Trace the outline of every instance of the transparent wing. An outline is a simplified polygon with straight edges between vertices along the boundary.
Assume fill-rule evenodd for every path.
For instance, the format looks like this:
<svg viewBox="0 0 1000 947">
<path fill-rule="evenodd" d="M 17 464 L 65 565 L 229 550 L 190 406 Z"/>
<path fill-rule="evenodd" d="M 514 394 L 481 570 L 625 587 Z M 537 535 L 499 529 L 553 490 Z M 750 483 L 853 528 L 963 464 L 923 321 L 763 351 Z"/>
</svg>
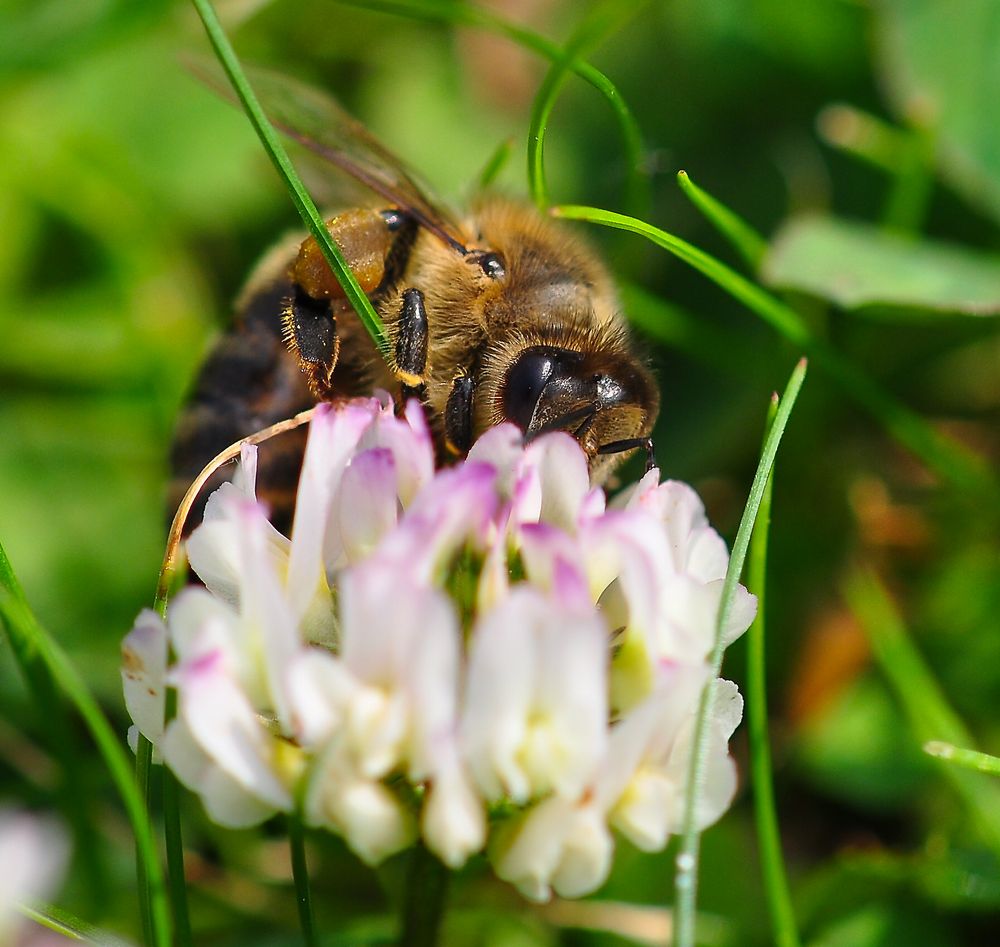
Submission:
<svg viewBox="0 0 1000 947">
<path fill-rule="evenodd" d="M 416 183 L 413 173 L 360 123 L 327 94 L 305 83 L 279 73 L 255 67 L 244 67 L 247 76 L 270 121 L 282 133 L 328 163 L 334 165 L 397 208 L 407 213 L 422 226 L 459 252 L 466 253 L 460 230 L 451 217 L 426 195 L 425 189 Z M 200 61 L 191 67 L 199 77 L 230 101 L 235 101 L 235 96 L 220 68 L 212 62 Z"/>
</svg>

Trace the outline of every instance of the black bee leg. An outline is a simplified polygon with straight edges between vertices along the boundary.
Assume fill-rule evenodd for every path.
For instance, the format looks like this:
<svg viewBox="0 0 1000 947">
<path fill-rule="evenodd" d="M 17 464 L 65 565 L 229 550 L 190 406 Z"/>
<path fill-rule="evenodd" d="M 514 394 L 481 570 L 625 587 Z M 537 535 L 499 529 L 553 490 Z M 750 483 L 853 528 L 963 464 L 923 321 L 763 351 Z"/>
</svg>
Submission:
<svg viewBox="0 0 1000 947">
<path fill-rule="evenodd" d="M 473 406 L 474 384 L 472 377 L 466 374 L 455 376 L 445 409 L 444 418 L 445 445 L 449 452 L 456 456 L 464 456 L 470 448 L 472 443 Z"/>
<path fill-rule="evenodd" d="M 401 384 L 403 403 L 411 397 L 421 398 L 424 391 L 424 374 L 426 367 L 428 344 L 428 324 L 423 294 L 419 289 L 411 288 L 404 291 L 399 321 L 395 352 L 396 375 Z"/>
<path fill-rule="evenodd" d="M 314 299 L 296 285 L 293 294 L 285 299 L 283 306 L 283 334 L 286 344 L 296 352 L 300 360 L 300 364 L 307 377 L 310 388 L 316 396 L 323 399 L 331 392 L 331 378 L 338 359 L 340 343 L 337 333 L 336 322 L 329 300 Z"/>
<path fill-rule="evenodd" d="M 638 448 L 644 447 L 646 452 L 646 462 L 645 471 L 649 472 L 656 464 L 652 439 L 648 437 L 640 437 L 612 442 L 602 445 L 597 449 L 597 453 L 603 455 L 621 453 Z"/>
</svg>

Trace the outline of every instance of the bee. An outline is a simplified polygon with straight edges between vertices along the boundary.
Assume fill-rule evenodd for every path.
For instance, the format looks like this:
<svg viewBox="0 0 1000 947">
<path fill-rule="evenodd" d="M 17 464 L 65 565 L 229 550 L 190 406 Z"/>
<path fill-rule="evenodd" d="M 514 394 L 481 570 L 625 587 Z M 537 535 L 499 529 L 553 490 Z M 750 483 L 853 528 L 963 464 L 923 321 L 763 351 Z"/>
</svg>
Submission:
<svg viewBox="0 0 1000 947">
<path fill-rule="evenodd" d="M 328 219 L 328 230 L 386 326 L 390 357 L 384 359 L 357 317 L 312 237 L 286 239 L 262 260 L 236 303 L 237 319 L 206 359 L 179 424 L 172 451 L 175 499 L 209 460 L 232 442 L 313 405 L 383 389 L 423 402 L 434 436 L 439 462 L 462 457 L 483 430 L 507 420 L 517 425 L 528 440 L 546 431 L 564 430 L 578 440 L 587 455 L 593 483 L 604 483 L 617 462 L 630 451 L 644 447 L 652 464 L 650 435 L 659 407 L 658 391 L 648 367 L 632 343 L 609 274 L 593 251 L 563 226 L 530 207 L 503 198 L 481 198 L 461 217 L 430 201 L 399 160 L 325 94 L 287 78 L 255 70 L 253 81 L 276 128 L 365 186 L 372 194 L 370 205 L 345 210 Z M 261 446 L 257 487 L 278 521 L 292 510 L 305 437 L 296 431 Z"/>
</svg>

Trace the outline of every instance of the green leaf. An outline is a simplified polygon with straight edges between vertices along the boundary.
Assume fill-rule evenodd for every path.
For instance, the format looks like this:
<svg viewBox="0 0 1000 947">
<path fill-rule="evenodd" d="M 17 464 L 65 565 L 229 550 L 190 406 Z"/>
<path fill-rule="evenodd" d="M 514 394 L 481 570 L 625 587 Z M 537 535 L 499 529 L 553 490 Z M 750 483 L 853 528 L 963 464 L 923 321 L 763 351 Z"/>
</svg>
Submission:
<svg viewBox="0 0 1000 947">
<path fill-rule="evenodd" d="M 925 240 L 916 241 L 897 236 L 868 225 L 825 217 L 809 217 L 792 220 L 778 233 L 762 266 L 763 279 L 775 288 L 803 291 L 831 301 L 848 310 L 872 306 L 914 308 L 937 313 L 973 316 L 994 316 L 1000 314 L 1000 257 L 953 245 Z"/>
<path fill-rule="evenodd" d="M 981 206 L 1000 219 L 1000 124 L 994 119 L 1000 97 L 1000 8 L 994 0 L 964 0 L 948 3 L 937 0 L 885 0 L 875 5 L 878 42 L 883 76 L 890 102 L 903 121 L 927 129 L 938 138 L 937 163 L 942 176 L 976 206 Z"/>
</svg>

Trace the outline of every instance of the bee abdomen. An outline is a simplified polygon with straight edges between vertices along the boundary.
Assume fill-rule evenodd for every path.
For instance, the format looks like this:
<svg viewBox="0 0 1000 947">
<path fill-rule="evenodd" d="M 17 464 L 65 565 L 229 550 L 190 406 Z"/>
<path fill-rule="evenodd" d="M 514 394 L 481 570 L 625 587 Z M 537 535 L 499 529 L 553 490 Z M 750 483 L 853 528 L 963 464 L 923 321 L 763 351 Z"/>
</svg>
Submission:
<svg viewBox="0 0 1000 947">
<path fill-rule="evenodd" d="M 291 291 L 288 282 L 281 280 L 252 296 L 240 320 L 220 339 L 202 367 L 188 403 L 180 419 L 171 452 L 172 481 L 170 486 L 169 511 L 172 516 L 191 482 L 217 454 L 236 441 L 310 407 L 315 402 L 295 357 L 289 353 L 281 336 L 281 301 Z M 281 434 L 258 448 L 257 496 L 270 506 L 272 518 L 279 527 L 289 525 L 304 450 L 305 430 L 298 430 Z M 187 531 L 198 523 L 208 494 L 232 474 L 231 469 L 222 469 L 205 485 L 189 516 Z"/>
</svg>

